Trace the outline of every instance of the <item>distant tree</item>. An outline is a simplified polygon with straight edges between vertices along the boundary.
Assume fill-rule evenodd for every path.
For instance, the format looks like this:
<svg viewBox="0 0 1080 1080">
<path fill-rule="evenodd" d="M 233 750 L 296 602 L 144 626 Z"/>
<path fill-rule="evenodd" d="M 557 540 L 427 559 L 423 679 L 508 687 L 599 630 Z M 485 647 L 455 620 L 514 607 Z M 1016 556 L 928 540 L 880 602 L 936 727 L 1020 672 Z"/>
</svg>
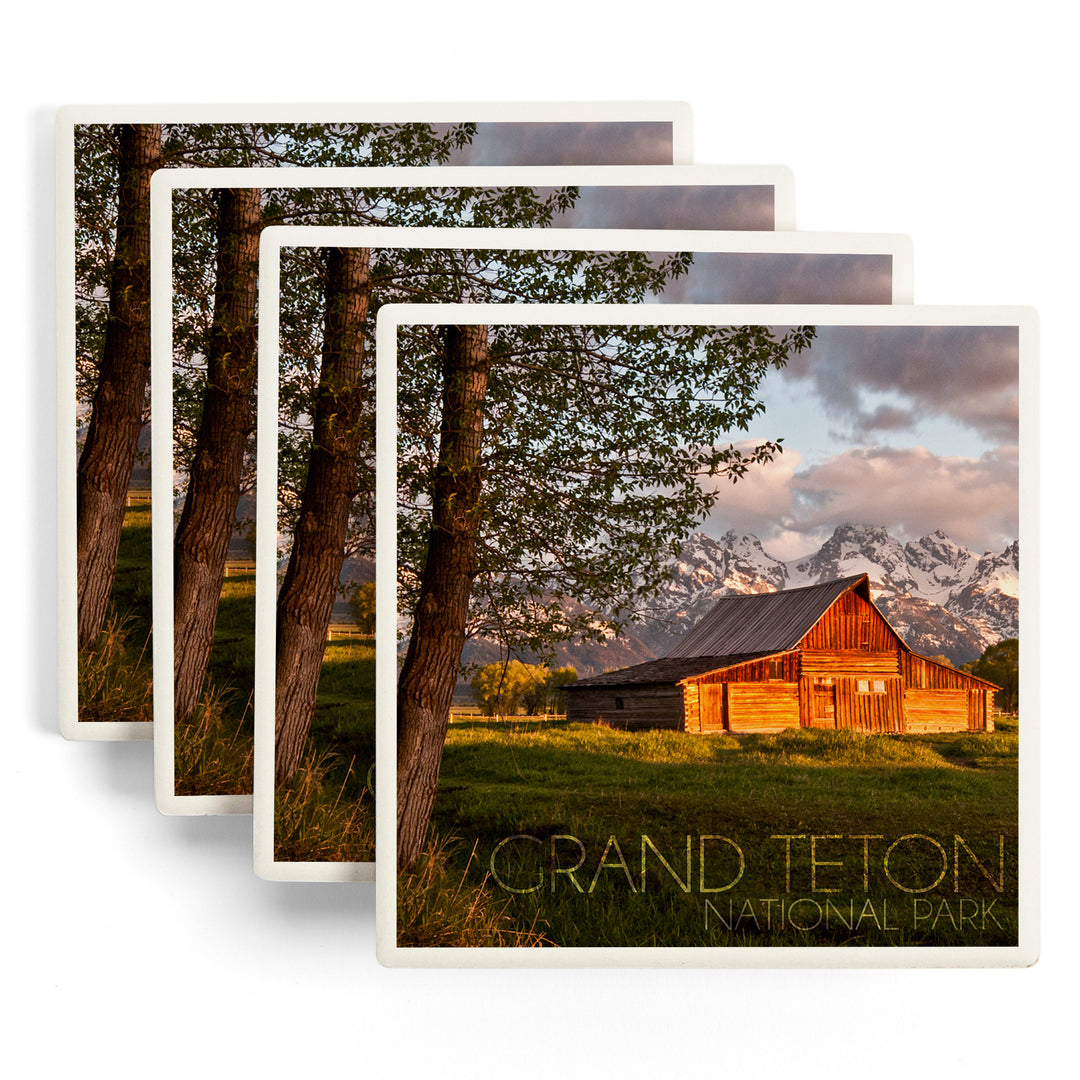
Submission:
<svg viewBox="0 0 1080 1080">
<path fill-rule="evenodd" d="M 371 635 L 375 634 L 376 614 L 376 586 L 374 582 L 368 582 L 352 589 L 349 596 L 349 605 L 361 633 Z"/>
<path fill-rule="evenodd" d="M 938 654 L 938 655 L 927 657 L 931 660 L 948 667 L 954 667 L 952 660 L 944 654 Z"/>
<path fill-rule="evenodd" d="M 1008 638 L 988 647 L 972 666 L 971 671 L 973 675 L 993 683 L 1001 688 L 997 696 L 997 705 L 1002 711 L 1013 712 L 1018 708 L 1018 638 Z"/>
<path fill-rule="evenodd" d="M 545 666 L 537 665 L 531 667 L 534 679 L 522 694 L 522 704 L 528 714 L 565 713 L 565 686 L 578 680 L 577 671 L 571 666 L 566 666 L 553 670 Z"/>
<path fill-rule="evenodd" d="M 559 668 L 552 672 L 548 682 L 549 700 L 551 711 L 561 715 L 566 713 L 566 687 L 578 680 L 578 673 L 573 666 L 568 665 Z"/>
<path fill-rule="evenodd" d="M 552 673 L 550 669 L 541 665 L 527 665 L 530 669 L 531 681 L 523 690 L 521 696 L 521 703 L 526 713 L 530 715 L 537 715 L 548 711 L 549 690 Z"/>
<path fill-rule="evenodd" d="M 470 683 L 474 699 L 484 715 L 515 715 L 526 697 L 545 681 L 546 669 L 524 663 L 515 659 L 504 662 L 497 662 L 485 665 L 473 673 Z"/>
</svg>

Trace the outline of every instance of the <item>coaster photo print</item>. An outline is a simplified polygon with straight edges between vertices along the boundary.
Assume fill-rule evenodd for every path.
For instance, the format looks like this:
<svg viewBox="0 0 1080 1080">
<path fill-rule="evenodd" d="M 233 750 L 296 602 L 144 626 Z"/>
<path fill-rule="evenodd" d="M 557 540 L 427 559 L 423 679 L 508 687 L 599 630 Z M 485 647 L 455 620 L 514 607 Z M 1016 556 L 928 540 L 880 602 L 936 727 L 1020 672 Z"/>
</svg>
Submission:
<svg viewBox="0 0 1080 1080">
<path fill-rule="evenodd" d="M 387 226 L 408 222 L 440 227 L 467 222 L 563 235 L 600 225 L 742 229 L 793 223 L 790 172 L 781 167 L 484 167 L 274 170 L 269 188 L 266 170 L 161 170 L 152 179 L 152 238 L 153 496 L 159 505 L 172 504 L 174 515 L 158 515 L 152 526 L 154 643 L 155 793 L 158 807 L 169 814 L 250 813 L 251 807 L 252 712 L 254 683 L 254 437 L 259 238 L 264 228 L 279 223 Z M 466 295 L 452 279 L 446 291 L 423 294 L 432 299 L 460 300 Z M 613 280 L 610 276 L 589 295 L 607 297 Z"/>
<path fill-rule="evenodd" d="M 152 731 L 149 371 L 150 365 L 150 183 L 154 172 L 204 167 L 258 166 L 263 175 L 290 167 L 575 164 L 604 165 L 671 165 L 691 162 L 689 108 L 681 103 L 443 104 L 80 106 L 62 109 L 57 117 L 58 519 L 59 725 L 66 738 L 106 740 L 149 738 Z"/>
<path fill-rule="evenodd" d="M 629 230 L 371 229 L 284 227 L 264 230 L 260 258 L 259 430 L 257 459 L 254 795 L 255 868 L 261 877 L 280 880 L 371 880 L 374 871 L 375 677 L 374 424 L 376 409 L 373 333 L 378 309 L 399 298 L 595 301 L 601 299 L 660 304 L 763 300 L 826 300 L 853 305 L 912 301 L 911 245 L 906 237 L 832 234 Z M 414 388 L 429 426 L 425 454 L 437 443 L 438 380 Z M 469 665 L 498 658 L 479 638 L 470 645 Z"/>
<path fill-rule="evenodd" d="M 1031 309 L 880 306 L 515 306 L 384 306 L 377 328 L 376 674 L 377 714 L 377 931 L 379 960 L 395 966 L 1022 966 L 1038 953 L 1037 326 Z"/>
</svg>

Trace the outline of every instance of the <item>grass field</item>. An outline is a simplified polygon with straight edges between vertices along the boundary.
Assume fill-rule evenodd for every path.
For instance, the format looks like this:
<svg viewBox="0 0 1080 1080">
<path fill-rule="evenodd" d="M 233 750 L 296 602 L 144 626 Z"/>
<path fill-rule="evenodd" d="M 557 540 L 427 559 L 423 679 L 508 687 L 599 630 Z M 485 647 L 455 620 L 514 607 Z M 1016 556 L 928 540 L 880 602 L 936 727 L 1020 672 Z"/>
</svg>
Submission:
<svg viewBox="0 0 1080 1080">
<path fill-rule="evenodd" d="M 756 736 L 700 736 L 663 732 L 629 733 L 563 721 L 494 723 L 459 718 L 449 730 L 433 827 L 445 891 L 462 895 L 472 889 L 500 932 L 532 933 L 537 943 L 566 946 L 1015 945 L 1017 927 L 1017 725 L 1003 720 L 995 733 L 884 737 L 806 730 Z M 408 893 L 420 886 L 402 879 L 401 944 L 453 943 L 455 938 L 415 932 Z M 437 924 L 439 904 L 428 901 L 424 918 Z"/>
<path fill-rule="evenodd" d="M 152 613 L 151 534 L 150 507 L 143 505 L 127 508 L 121 534 L 115 578 L 104 627 L 93 647 L 85 649 L 79 654 L 79 720 L 89 722 L 152 722 L 152 658 L 151 635 Z"/>
<path fill-rule="evenodd" d="M 253 786 L 254 736 L 253 698 L 254 678 L 255 573 L 244 573 L 225 578 L 222 591 L 204 694 L 191 720 L 175 726 L 175 794 L 180 795 L 225 795 L 250 794 Z"/>
<path fill-rule="evenodd" d="M 302 769 L 288 789 L 276 791 L 274 842 L 277 861 L 372 861 L 374 857 L 374 802 L 373 769 L 375 757 L 375 658 L 374 639 L 329 641 L 322 666 L 315 714 Z"/>
<path fill-rule="evenodd" d="M 323 663 L 315 715 L 303 766 L 292 786 L 276 798 L 275 846 L 277 859 L 300 860 L 336 858 L 345 861 L 366 861 L 374 856 L 374 806 L 368 773 L 374 762 L 374 640 L 328 642 Z M 254 677 L 255 573 L 239 573 L 224 580 L 205 692 L 191 721 L 175 728 L 175 791 L 177 795 L 238 795 L 252 792 L 254 752 Z"/>
</svg>

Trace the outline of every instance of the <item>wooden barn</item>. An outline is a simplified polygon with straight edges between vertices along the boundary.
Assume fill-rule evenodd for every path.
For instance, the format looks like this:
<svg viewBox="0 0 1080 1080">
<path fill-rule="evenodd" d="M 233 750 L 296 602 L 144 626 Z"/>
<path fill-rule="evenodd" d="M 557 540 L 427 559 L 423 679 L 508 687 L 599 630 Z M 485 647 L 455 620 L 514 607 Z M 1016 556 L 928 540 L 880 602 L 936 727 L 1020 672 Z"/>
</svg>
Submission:
<svg viewBox="0 0 1080 1080">
<path fill-rule="evenodd" d="M 868 733 L 993 731 L 993 684 L 912 652 L 873 605 L 867 574 L 779 592 L 722 598 L 666 657 L 582 680 L 567 687 L 567 719 L 635 729 L 662 728 L 698 733 L 760 733 L 800 727 L 845 728 Z"/>
</svg>

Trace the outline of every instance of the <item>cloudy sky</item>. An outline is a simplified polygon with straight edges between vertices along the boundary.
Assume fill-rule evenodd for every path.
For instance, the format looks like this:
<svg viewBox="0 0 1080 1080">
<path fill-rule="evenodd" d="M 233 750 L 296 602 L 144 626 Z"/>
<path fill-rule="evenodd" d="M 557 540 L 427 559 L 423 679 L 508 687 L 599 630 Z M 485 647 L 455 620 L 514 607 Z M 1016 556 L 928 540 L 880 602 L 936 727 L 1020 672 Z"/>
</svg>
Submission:
<svg viewBox="0 0 1080 1080">
<path fill-rule="evenodd" d="M 751 439 L 783 436 L 785 451 L 778 460 L 728 489 L 704 530 L 717 537 L 730 528 L 758 535 L 769 554 L 788 561 L 816 550 L 839 523 L 881 524 L 900 540 L 914 539 L 938 529 L 977 552 L 999 551 L 1018 535 L 1018 334 L 1014 327 L 926 327 L 820 326 L 812 349 L 796 357 L 784 372 L 771 374 L 762 389 L 767 411 L 749 434 Z"/>
<path fill-rule="evenodd" d="M 603 122 L 479 123 L 472 143 L 454 153 L 448 165 L 671 165 L 673 152 L 672 126 L 669 122 L 615 121 Z M 769 185 L 730 185 L 722 187 L 593 187 L 584 189 L 577 205 L 554 223 L 560 227 L 627 228 L 707 228 L 733 230 L 772 230 L 775 218 L 773 188 Z"/>
<path fill-rule="evenodd" d="M 662 298 L 667 302 L 694 303 L 863 303 L 886 304 L 892 301 L 892 256 L 883 254 L 764 253 L 697 252 L 689 273 L 669 284 Z"/>
<path fill-rule="evenodd" d="M 448 165 L 671 165 L 673 157 L 673 135 L 671 122 L 632 121 L 572 122 L 478 122 L 476 135 L 470 144 L 455 153 Z M 449 126 L 436 124 L 436 129 Z"/>
<path fill-rule="evenodd" d="M 555 227 L 596 228 L 761 230 L 772 230 L 775 222 L 774 188 L 770 185 L 721 185 L 593 186 L 580 187 L 580 195 L 574 207 L 553 221 Z"/>
</svg>

